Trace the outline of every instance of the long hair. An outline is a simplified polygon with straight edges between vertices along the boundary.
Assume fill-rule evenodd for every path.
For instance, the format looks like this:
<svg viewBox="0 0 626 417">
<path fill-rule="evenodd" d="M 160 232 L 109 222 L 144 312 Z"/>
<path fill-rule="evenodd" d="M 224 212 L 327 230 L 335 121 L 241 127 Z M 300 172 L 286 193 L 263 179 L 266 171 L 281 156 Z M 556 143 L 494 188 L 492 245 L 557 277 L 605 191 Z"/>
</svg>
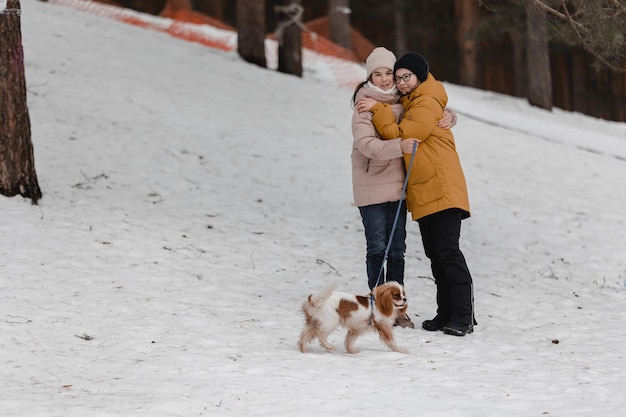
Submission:
<svg viewBox="0 0 626 417">
<path fill-rule="evenodd" d="M 357 86 L 352 97 L 351 104 L 352 108 L 354 108 L 354 107 L 356 103 L 355 103 L 357 92 L 365 85 L 369 82 L 369 78 L 368 80 L 366 80 L 357 85 Z"/>
</svg>

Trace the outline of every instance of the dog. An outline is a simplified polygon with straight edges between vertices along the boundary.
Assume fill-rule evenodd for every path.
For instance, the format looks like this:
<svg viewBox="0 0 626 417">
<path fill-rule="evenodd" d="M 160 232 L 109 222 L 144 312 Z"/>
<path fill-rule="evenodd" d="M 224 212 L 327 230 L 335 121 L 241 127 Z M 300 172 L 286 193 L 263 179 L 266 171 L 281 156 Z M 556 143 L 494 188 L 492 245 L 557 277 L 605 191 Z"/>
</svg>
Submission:
<svg viewBox="0 0 626 417">
<path fill-rule="evenodd" d="M 353 345 L 359 336 L 369 331 L 377 331 L 381 340 L 394 352 L 409 353 L 406 349 L 399 347 L 395 342 L 392 329 L 396 318 L 407 311 L 408 305 L 403 286 L 396 281 L 390 281 L 374 288 L 368 296 L 353 295 L 335 290 L 339 287 L 339 282 L 334 282 L 318 293 L 309 295 L 301 307 L 305 318 L 305 324 L 298 341 L 299 350 L 304 353 L 308 352 L 306 346 L 317 337 L 322 347 L 330 351 L 336 350 L 335 346 L 328 342 L 327 337 L 339 327 L 347 328 L 347 334 L 344 342 L 346 351 L 354 355 L 360 351 Z"/>
</svg>

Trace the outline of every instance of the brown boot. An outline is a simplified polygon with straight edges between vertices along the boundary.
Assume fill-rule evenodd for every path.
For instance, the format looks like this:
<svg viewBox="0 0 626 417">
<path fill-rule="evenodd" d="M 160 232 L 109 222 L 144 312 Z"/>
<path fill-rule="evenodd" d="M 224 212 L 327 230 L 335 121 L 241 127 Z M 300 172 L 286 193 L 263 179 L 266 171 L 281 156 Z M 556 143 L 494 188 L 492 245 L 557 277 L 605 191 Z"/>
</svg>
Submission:
<svg viewBox="0 0 626 417">
<path fill-rule="evenodd" d="M 395 326 L 399 326 L 403 328 L 409 328 L 413 329 L 415 326 L 414 324 L 409 317 L 407 313 L 396 318 L 394 325 Z"/>
</svg>

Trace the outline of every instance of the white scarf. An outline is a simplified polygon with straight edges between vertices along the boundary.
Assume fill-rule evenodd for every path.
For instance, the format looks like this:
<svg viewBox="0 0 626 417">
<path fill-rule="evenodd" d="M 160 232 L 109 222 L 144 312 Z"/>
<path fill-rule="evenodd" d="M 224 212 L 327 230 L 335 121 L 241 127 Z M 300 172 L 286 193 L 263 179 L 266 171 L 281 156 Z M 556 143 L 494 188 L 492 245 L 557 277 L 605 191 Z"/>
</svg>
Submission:
<svg viewBox="0 0 626 417">
<path fill-rule="evenodd" d="M 394 85 L 391 89 L 387 90 L 383 90 L 380 88 L 371 83 L 371 80 L 367 82 L 368 87 L 387 95 L 395 95 L 399 94 L 399 93 L 396 86 Z"/>
</svg>

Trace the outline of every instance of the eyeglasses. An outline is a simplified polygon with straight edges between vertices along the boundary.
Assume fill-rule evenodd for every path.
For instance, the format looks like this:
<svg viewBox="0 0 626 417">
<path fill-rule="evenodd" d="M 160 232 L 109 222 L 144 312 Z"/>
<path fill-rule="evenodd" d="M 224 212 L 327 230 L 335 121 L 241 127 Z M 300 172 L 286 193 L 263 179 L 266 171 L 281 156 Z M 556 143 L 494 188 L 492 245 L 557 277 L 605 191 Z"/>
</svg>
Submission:
<svg viewBox="0 0 626 417">
<path fill-rule="evenodd" d="M 412 78 L 410 77 L 416 75 L 412 73 L 407 73 L 399 77 L 395 76 L 394 77 L 394 81 L 397 85 L 401 81 L 407 82 Z"/>
</svg>

